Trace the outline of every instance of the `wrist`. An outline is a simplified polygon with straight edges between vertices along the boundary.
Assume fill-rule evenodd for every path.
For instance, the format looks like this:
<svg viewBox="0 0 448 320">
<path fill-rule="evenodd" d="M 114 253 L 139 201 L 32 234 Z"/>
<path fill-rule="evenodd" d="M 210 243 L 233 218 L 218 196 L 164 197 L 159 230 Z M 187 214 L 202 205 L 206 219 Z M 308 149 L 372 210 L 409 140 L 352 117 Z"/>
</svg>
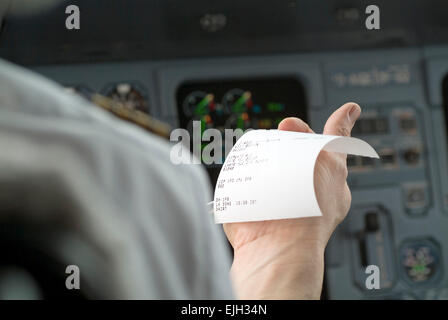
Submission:
<svg viewBox="0 0 448 320">
<path fill-rule="evenodd" d="M 235 249 L 234 260 L 231 271 L 232 278 L 238 298 L 247 299 L 319 299 L 322 287 L 324 263 L 324 256 L 325 244 L 321 241 L 298 234 L 290 235 L 284 233 L 280 236 L 260 237 Z"/>
</svg>

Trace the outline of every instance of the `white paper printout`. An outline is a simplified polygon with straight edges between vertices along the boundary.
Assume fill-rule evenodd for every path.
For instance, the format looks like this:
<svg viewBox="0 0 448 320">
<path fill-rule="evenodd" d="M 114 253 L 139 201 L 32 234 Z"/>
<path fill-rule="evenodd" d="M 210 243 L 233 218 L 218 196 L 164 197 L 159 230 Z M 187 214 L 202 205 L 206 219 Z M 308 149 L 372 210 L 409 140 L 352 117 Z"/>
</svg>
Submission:
<svg viewBox="0 0 448 320">
<path fill-rule="evenodd" d="M 275 130 L 252 130 L 243 135 L 237 142 L 225 160 L 217 181 L 214 197 L 214 211 L 216 223 L 241 222 L 318 216 L 322 215 L 314 192 L 314 165 L 321 150 L 378 158 L 376 151 L 368 143 L 356 138 Z"/>
</svg>

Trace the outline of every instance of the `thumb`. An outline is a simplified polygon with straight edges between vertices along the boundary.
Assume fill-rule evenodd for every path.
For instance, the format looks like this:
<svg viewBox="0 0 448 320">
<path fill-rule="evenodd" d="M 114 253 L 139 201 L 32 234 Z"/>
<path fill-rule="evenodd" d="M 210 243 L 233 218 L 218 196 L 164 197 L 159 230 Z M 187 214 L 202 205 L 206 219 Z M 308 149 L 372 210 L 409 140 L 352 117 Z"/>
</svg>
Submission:
<svg viewBox="0 0 448 320">
<path fill-rule="evenodd" d="M 330 116 L 325 125 L 323 134 L 345 136 L 350 136 L 352 128 L 357 120 L 361 113 L 361 109 L 359 105 L 352 102 L 350 102 L 345 104 L 338 109 Z"/>
</svg>

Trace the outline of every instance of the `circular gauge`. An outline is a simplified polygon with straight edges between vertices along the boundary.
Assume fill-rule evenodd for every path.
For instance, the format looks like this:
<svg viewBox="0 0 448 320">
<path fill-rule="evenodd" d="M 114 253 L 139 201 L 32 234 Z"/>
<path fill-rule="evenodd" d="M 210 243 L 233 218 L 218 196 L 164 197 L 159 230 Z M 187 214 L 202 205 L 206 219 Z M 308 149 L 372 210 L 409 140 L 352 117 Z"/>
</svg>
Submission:
<svg viewBox="0 0 448 320">
<path fill-rule="evenodd" d="M 202 125 L 201 127 L 203 131 L 204 130 L 210 128 L 215 128 L 219 130 L 224 130 L 225 126 L 226 119 L 228 115 L 227 109 L 221 104 L 215 102 L 213 93 L 207 93 L 203 91 L 194 91 L 188 95 L 185 99 L 183 103 L 183 111 L 187 116 L 192 118 L 190 125 L 188 129 L 191 129 L 191 123 L 194 121 L 201 121 Z"/>
<path fill-rule="evenodd" d="M 225 94 L 222 101 L 223 106 L 232 113 L 242 113 L 248 111 L 253 107 L 252 94 L 250 91 L 245 91 L 241 89 L 236 88 L 232 89 Z"/>
<path fill-rule="evenodd" d="M 214 99 L 214 95 L 212 93 L 208 93 L 201 91 L 194 91 L 188 95 L 185 99 L 183 103 L 183 108 L 185 115 L 192 117 L 204 115 L 214 111 L 216 107 Z"/>
<path fill-rule="evenodd" d="M 137 110 L 148 113 L 148 109 L 147 102 L 142 90 L 138 88 L 134 85 L 129 83 L 119 83 L 112 86 L 105 90 L 105 95 L 110 98 L 118 102 L 122 103 L 125 107 L 130 109 Z"/>
<path fill-rule="evenodd" d="M 439 255 L 437 247 L 429 240 L 423 240 L 421 241 L 411 242 L 403 246 L 401 250 L 401 261 L 402 269 L 407 279 L 414 284 L 420 284 L 425 283 L 434 278 L 439 271 L 440 267 Z"/>
</svg>

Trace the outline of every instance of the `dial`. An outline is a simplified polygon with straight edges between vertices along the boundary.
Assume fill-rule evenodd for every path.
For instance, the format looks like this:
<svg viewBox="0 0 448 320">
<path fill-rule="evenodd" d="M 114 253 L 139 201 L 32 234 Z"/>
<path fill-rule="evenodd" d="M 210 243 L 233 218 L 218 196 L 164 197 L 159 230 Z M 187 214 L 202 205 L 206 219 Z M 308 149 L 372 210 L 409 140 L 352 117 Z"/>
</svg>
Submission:
<svg viewBox="0 0 448 320">
<path fill-rule="evenodd" d="M 414 284 L 420 284 L 425 283 L 433 279 L 439 271 L 440 267 L 439 265 L 440 261 L 438 250 L 435 244 L 428 240 L 420 240 L 422 241 L 411 242 L 402 247 L 401 252 L 401 261 L 402 269 L 407 279 Z"/>
<path fill-rule="evenodd" d="M 241 113 L 248 112 L 253 107 L 252 94 L 250 91 L 244 90 L 237 88 L 230 90 L 224 95 L 222 103 L 226 109 L 233 113 Z"/>
<path fill-rule="evenodd" d="M 183 103 L 183 110 L 186 115 L 192 117 L 204 115 L 209 113 L 215 111 L 216 105 L 214 100 L 214 96 L 212 93 L 208 93 L 203 91 L 194 91 L 188 95 L 185 99 Z"/>
<path fill-rule="evenodd" d="M 215 128 L 219 130 L 224 130 L 225 122 L 229 112 L 222 104 L 215 102 L 214 94 L 201 91 L 194 91 L 186 97 L 183 103 L 183 110 L 186 115 L 192 118 L 190 122 L 189 129 L 192 127 L 192 121 L 201 121 L 201 127 L 202 131 L 209 128 Z"/>
<path fill-rule="evenodd" d="M 125 107 L 130 109 L 137 110 L 148 113 L 148 109 L 147 100 L 143 92 L 145 92 L 135 84 L 127 83 L 119 83 L 113 85 L 105 90 L 105 95 L 110 98 L 118 102 L 122 103 Z"/>
</svg>

